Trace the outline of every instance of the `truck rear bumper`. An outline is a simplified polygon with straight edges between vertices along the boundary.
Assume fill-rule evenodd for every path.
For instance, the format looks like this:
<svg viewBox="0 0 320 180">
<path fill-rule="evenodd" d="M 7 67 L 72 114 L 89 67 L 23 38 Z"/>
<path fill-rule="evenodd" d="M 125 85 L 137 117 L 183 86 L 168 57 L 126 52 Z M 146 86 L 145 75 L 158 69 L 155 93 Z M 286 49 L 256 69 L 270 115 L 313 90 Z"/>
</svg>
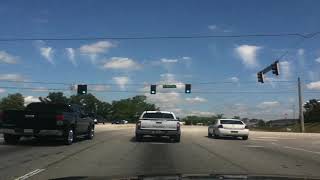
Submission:
<svg viewBox="0 0 320 180">
<path fill-rule="evenodd" d="M 140 135 L 144 135 L 159 136 L 173 136 L 180 135 L 181 132 L 180 131 L 170 130 L 150 130 L 136 129 L 136 134 Z"/>
<path fill-rule="evenodd" d="M 19 135 L 24 136 L 61 136 L 63 135 L 63 131 L 61 130 L 42 130 L 24 129 L 18 129 L 20 130 L 15 129 L 11 129 L 3 128 L 4 129 L 0 129 L 0 133 L 7 134 Z"/>
</svg>

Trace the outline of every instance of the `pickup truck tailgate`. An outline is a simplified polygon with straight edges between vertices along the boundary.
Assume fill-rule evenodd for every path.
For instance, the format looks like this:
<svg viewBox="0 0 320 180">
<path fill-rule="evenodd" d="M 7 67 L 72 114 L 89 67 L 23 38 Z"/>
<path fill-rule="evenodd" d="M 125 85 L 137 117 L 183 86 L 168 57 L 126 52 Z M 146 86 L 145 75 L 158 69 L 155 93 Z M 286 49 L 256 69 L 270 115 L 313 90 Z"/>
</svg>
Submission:
<svg viewBox="0 0 320 180">
<path fill-rule="evenodd" d="M 148 130 L 177 130 L 177 123 L 179 123 L 179 121 L 174 120 L 156 119 L 148 120 L 145 119 L 141 120 L 141 128 L 139 129 Z"/>
</svg>

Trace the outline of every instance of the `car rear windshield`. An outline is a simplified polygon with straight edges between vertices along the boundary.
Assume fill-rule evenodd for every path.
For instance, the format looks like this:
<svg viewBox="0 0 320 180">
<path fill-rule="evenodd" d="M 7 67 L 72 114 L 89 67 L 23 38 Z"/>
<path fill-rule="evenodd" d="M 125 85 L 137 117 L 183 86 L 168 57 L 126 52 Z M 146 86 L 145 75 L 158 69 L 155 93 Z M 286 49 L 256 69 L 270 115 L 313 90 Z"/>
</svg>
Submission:
<svg viewBox="0 0 320 180">
<path fill-rule="evenodd" d="M 244 124 L 240 121 L 234 120 L 220 120 L 221 124 L 237 124 L 242 125 Z"/>
<path fill-rule="evenodd" d="M 149 118 L 160 119 L 158 118 L 162 119 L 160 118 L 167 119 L 174 119 L 174 116 L 172 114 L 168 113 L 145 113 L 143 116 L 143 118 L 147 118 L 145 119 Z"/>
<path fill-rule="evenodd" d="M 61 104 L 54 104 L 38 103 L 31 103 L 26 107 L 26 111 L 30 111 L 43 112 L 69 112 L 72 110 L 67 106 L 69 105 Z"/>
</svg>

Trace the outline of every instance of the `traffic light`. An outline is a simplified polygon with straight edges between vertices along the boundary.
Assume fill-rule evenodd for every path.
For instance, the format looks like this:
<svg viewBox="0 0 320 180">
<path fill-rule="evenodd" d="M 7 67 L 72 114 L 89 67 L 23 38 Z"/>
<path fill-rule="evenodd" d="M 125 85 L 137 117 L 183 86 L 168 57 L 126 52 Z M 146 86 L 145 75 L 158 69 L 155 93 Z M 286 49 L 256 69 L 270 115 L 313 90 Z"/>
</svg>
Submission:
<svg viewBox="0 0 320 180">
<path fill-rule="evenodd" d="M 189 93 L 187 94 L 191 93 L 191 84 L 185 84 L 185 93 Z"/>
<path fill-rule="evenodd" d="M 271 65 L 272 73 L 276 75 L 279 75 L 279 61 L 276 61 L 272 64 Z"/>
<path fill-rule="evenodd" d="M 82 95 L 87 94 L 87 85 L 78 85 L 77 92 L 78 95 Z"/>
<path fill-rule="evenodd" d="M 150 94 L 156 94 L 156 85 L 151 85 L 150 90 Z"/>
<path fill-rule="evenodd" d="M 262 72 L 258 72 L 260 73 L 257 73 L 258 82 L 264 83 L 264 76 Z"/>
</svg>

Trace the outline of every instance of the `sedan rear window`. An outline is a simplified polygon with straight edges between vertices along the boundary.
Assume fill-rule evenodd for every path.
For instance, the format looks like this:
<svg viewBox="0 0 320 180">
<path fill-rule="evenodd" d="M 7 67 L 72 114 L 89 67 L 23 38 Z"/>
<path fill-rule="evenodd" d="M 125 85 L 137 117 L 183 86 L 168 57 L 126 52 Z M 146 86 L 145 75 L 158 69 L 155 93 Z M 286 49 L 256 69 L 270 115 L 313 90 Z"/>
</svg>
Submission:
<svg viewBox="0 0 320 180">
<path fill-rule="evenodd" d="M 220 123 L 223 124 L 237 124 L 242 125 L 244 124 L 240 121 L 234 120 L 220 120 Z"/>
<path fill-rule="evenodd" d="M 157 119 L 161 118 L 166 119 L 174 119 L 174 116 L 172 114 L 168 113 L 145 113 L 143 116 L 143 118 L 153 118 Z"/>
</svg>

